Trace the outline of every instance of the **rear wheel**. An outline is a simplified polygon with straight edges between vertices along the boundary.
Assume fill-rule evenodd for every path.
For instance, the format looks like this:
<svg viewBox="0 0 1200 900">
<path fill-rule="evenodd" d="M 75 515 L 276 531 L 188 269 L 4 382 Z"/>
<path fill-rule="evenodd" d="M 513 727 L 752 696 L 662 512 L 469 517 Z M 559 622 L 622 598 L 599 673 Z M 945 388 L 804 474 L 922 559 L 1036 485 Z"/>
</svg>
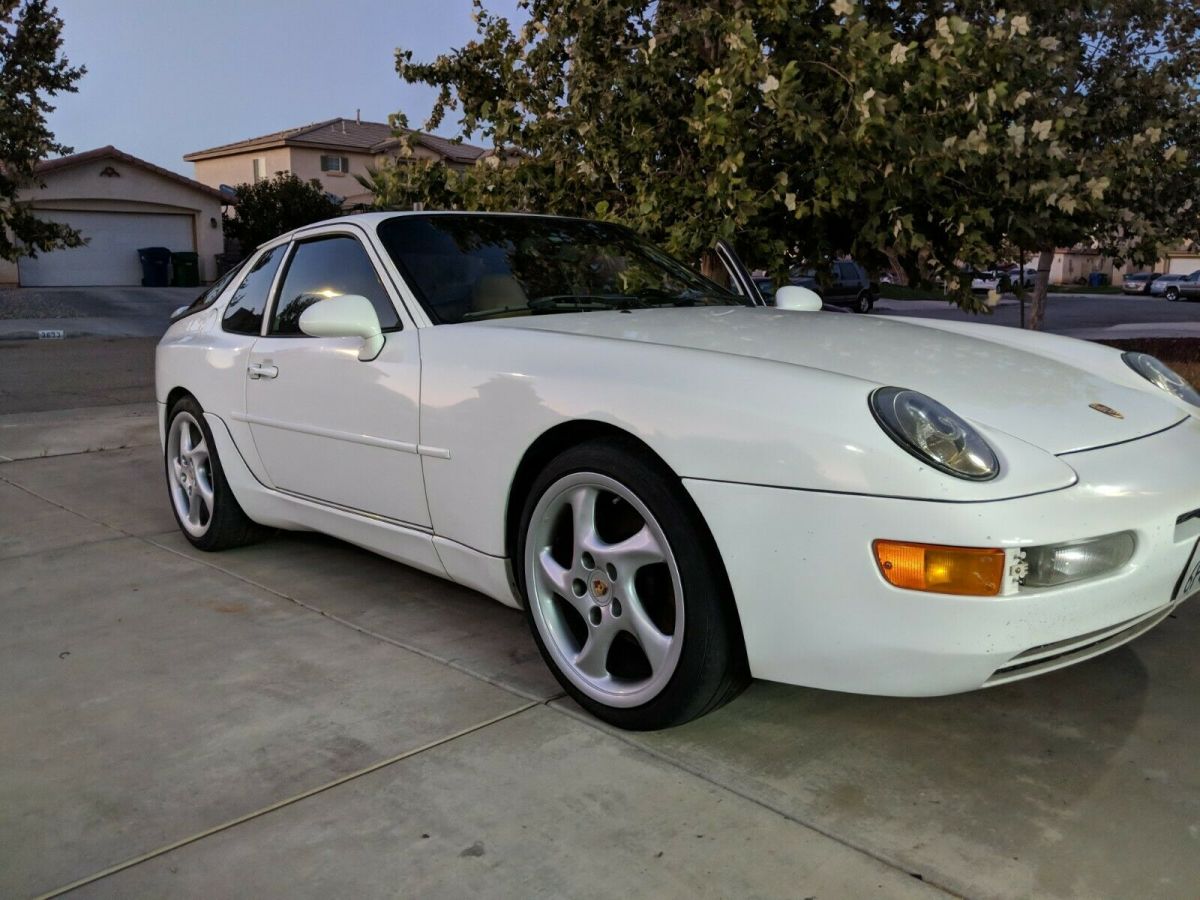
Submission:
<svg viewBox="0 0 1200 900">
<path fill-rule="evenodd" d="M 869 292 L 865 291 L 859 294 L 852 307 L 855 312 L 864 314 L 870 312 L 873 307 L 873 298 Z"/>
<path fill-rule="evenodd" d="M 171 409 L 168 416 L 165 461 L 167 484 L 173 512 L 184 536 L 197 548 L 208 551 L 222 550 L 250 543 L 262 537 L 266 531 L 247 517 L 236 500 L 224 476 L 213 438 L 199 403 L 191 397 L 182 397 Z"/>
<path fill-rule="evenodd" d="M 727 581 L 710 536 L 675 475 L 622 441 L 604 441 L 569 449 L 553 460 L 536 480 L 523 509 L 518 556 L 528 619 L 540 652 L 565 690 L 589 712 L 618 727 L 645 730 L 680 724 L 716 708 L 736 695 L 748 680 L 741 637 Z"/>
</svg>

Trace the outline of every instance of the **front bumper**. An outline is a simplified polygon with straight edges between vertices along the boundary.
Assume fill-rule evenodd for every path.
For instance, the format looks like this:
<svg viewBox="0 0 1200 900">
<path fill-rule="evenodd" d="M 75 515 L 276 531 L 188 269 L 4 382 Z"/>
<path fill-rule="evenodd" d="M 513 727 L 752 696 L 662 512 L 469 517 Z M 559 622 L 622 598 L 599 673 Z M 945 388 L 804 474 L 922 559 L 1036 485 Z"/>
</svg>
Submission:
<svg viewBox="0 0 1200 900">
<path fill-rule="evenodd" d="M 689 479 L 684 481 L 714 534 L 734 590 L 752 673 L 759 678 L 850 692 L 904 696 L 945 695 L 1031 676 L 1092 657 L 1142 634 L 1170 613 L 1176 584 L 1200 536 L 1200 518 L 1178 519 L 1200 508 L 1200 419 L 1190 418 L 1167 431 L 1125 444 L 1062 456 L 1080 478 L 1074 487 L 1034 496 L 984 503 L 948 503 L 795 490 Z M 872 559 L 871 542 L 878 538 L 951 545 L 1008 548 L 1014 557 L 1020 548 L 1097 536 L 1126 530 L 1136 533 L 1138 547 L 1128 565 L 1109 575 L 1059 587 L 1034 590 L 1016 587 L 998 597 L 962 597 L 897 589 L 884 581 Z"/>
</svg>

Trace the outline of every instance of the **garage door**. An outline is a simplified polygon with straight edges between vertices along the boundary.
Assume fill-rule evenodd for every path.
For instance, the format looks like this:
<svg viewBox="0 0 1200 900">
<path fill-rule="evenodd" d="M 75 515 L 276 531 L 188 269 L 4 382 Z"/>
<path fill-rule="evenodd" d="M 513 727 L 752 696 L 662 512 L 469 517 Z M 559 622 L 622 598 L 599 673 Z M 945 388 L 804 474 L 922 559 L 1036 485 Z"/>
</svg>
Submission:
<svg viewBox="0 0 1200 900">
<path fill-rule="evenodd" d="M 1189 256 L 1187 257 L 1172 257 L 1169 261 L 1169 273 L 1187 275 L 1200 268 L 1200 256 Z"/>
<path fill-rule="evenodd" d="M 150 246 L 163 246 L 175 251 L 195 250 L 191 215 L 82 211 L 37 211 L 40 218 L 71 225 L 90 241 L 86 246 L 40 254 L 36 259 L 24 258 L 18 263 L 20 282 L 23 286 L 116 285 L 139 285 L 142 277 L 137 249 Z"/>
</svg>

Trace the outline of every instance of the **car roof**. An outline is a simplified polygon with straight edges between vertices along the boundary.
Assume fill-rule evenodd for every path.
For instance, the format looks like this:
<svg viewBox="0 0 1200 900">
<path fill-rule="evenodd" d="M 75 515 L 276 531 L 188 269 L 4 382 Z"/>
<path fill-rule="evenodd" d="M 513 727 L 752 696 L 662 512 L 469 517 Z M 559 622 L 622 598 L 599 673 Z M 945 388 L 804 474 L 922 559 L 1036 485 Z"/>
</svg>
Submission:
<svg viewBox="0 0 1200 900">
<path fill-rule="evenodd" d="M 384 221 L 399 217 L 434 216 L 508 217 L 519 218 L 538 218 L 557 219 L 567 221 L 597 221 L 578 217 L 557 215 L 534 212 L 501 212 L 470 210 L 397 210 L 360 213 L 344 215 L 308 224 L 292 230 L 263 243 L 258 249 L 289 240 L 296 236 L 312 230 L 343 224 L 351 224 L 370 229 Z"/>
</svg>

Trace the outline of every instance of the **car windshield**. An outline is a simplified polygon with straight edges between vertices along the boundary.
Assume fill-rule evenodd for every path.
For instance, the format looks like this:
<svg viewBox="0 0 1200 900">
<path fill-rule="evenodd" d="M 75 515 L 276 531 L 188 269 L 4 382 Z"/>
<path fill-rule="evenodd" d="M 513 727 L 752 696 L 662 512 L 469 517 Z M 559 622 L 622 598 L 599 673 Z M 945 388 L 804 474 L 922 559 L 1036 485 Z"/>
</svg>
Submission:
<svg viewBox="0 0 1200 900">
<path fill-rule="evenodd" d="M 500 317 L 577 311 L 712 305 L 745 305 L 742 299 L 697 274 L 623 227 L 605 223 L 551 217 L 466 214 L 401 215 L 381 222 L 377 232 L 390 257 L 408 281 L 434 322 L 446 324 Z"/>
</svg>

